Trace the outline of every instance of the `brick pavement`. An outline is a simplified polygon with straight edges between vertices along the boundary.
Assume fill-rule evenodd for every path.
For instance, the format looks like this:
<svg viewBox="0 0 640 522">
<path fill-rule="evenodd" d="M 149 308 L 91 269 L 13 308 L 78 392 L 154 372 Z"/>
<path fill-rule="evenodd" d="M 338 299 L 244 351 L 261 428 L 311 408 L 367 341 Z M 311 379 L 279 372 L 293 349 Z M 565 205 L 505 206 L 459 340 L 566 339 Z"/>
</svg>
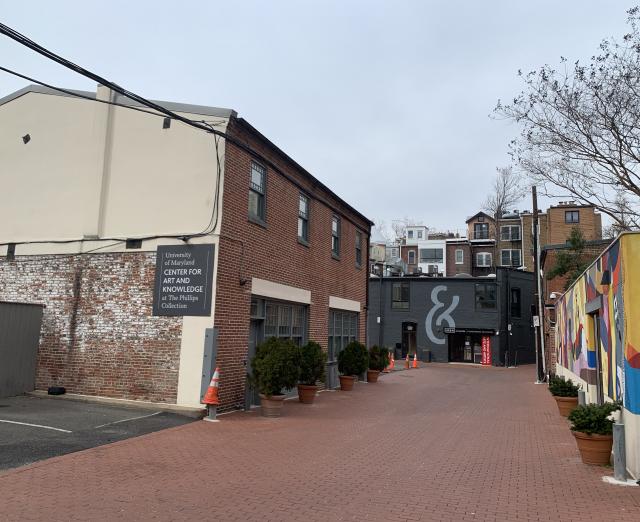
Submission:
<svg viewBox="0 0 640 522">
<path fill-rule="evenodd" d="M 640 521 L 640 488 L 613 486 L 600 481 L 610 470 L 582 465 L 566 421 L 560 417 L 546 387 L 533 385 L 534 367 L 504 369 L 435 365 L 387 375 L 376 385 L 358 384 L 352 393 L 323 392 L 312 407 L 286 402 L 286 417 L 275 420 L 244 413 L 225 415 L 220 423 L 195 423 L 38 463 L 0 475 L 0 517 L 4 520 L 109 520 L 326 521 L 342 520 L 399 521 L 553 521 Z"/>
</svg>

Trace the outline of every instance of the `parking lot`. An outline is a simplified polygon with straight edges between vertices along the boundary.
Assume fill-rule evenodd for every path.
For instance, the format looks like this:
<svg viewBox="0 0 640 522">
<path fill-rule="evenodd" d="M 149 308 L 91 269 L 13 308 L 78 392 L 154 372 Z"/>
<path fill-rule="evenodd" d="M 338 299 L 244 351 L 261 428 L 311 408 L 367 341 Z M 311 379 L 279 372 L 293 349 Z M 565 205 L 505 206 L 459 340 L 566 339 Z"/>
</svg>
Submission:
<svg viewBox="0 0 640 522">
<path fill-rule="evenodd" d="M 0 399 L 0 470 L 13 468 L 55 456 L 98 446 L 191 422 L 195 419 L 167 412 L 133 407 L 125 407 L 74 401 L 62 399 L 44 398 L 27 395 Z"/>
</svg>

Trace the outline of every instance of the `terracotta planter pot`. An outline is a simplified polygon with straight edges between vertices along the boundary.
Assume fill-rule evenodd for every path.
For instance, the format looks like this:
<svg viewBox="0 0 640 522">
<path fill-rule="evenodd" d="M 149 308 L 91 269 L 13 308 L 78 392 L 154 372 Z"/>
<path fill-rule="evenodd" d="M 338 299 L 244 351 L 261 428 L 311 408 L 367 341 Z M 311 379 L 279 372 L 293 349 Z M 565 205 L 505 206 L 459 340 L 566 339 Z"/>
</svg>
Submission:
<svg viewBox="0 0 640 522">
<path fill-rule="evenodd" d="M 556 400 L 559 412 L 562 416 L 567 417 L 578 405 L 578 397 L 566 397 L 554 396 L 555 401 Z"/>
<path fill-rule="evenodd" d="M 261 403 L 261 412 L 262 416 L 269 417 L 280 417 L 282 412 L 283 402 L 286 396 L 282 395 L 274 395 L 268 397 L 260 393 Z"/>
<path fill-rule="evenodd" d="M 298 391 L 299 401 L 304 404 L 312 404 L 314 401 L 317 392 L 318 386 L 314 385 L 310 385 L 298 384 L 297 387 Z"/>
<path fill-rule="evenodd" d="M 577 444 L 583 463 L 595 465 L 608 465 L 610 462 L 612 447 L 612 435 L 600 435 L 596 434 L 588 435 L 581 432 L 571 431 L 576 439 Z"/>
<path fill-rule="evenodd" d="M 371 369 L 367 370 L 367 382 L 372 383 L 376 383 L 378 380 L 378 376 L 379 378 L 380 371 L 374 370 L 369 370 Z"/>
<path fill-rule="evenodd" d="M 344 391 L 351 391 L 353 388 L 356 378 L 355 376 L 339 375 L 341 390 Z"/>
</svg>

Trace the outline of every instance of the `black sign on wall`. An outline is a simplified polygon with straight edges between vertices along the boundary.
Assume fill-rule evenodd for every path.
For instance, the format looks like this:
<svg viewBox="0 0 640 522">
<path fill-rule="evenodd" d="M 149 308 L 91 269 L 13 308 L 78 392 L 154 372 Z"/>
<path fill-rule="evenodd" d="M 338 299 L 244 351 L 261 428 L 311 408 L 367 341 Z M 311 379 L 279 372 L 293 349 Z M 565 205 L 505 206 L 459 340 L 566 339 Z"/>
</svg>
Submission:
<svg viewBox="0 0 640 522">
<path fill-rule="evenodd" d="M 204 244 L 200 245 L 168 246 L 159 246 L 157 250 L 156 273 L 153 306 L 153 315 L 164 316 L 208 316 L 211 312 L 211 296 L 213 272 L 214 250 L 214 245 Z"/>
</svg>

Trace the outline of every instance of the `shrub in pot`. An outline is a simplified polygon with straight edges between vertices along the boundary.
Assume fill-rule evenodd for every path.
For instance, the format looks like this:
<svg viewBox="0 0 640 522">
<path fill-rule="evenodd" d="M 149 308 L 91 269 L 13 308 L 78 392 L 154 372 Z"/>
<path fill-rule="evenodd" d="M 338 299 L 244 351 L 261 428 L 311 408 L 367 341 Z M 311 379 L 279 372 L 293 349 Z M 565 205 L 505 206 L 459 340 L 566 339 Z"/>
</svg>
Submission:
<svg viewBox="0 0 640 522">
<path fill-rule="evenodd" d="M 262 414 L 268 417 L 277 417 L 281 415 L 282 404 L 285 397 L 282 391 L 292 388 L 297 384 L 299 374 L 298 357 L 298 347 L 290 340 L 271 337 L 257 347 L 256 353 L 251 362 L 253 373 L 251 377 L 252 384 L 258 389 L 261 398 Z"/>
<path fill-rule="evenodd" d="M 566 379 L 562 376 L 551 376 L 549 379 L 549 390 L 556 401 L 560 414 L 566 417 L 571 411 L 577 407 L 578 403 L 578 393 L 580 386 L 575 384 L 570 380 Z"/>
<path fill-rule="evenodd" d="M 609 464 L 612 447 L 613 420 L 610 415 L 621 408 L 619 401 L 600 405 L 592 404 L 577 407 L 570 413 L 568 418 L 571 423 L 571 429 L 577 443 L 583 462 L 587 464 L 605 465 Z"/>
<path fill-rule="evenodd" d="M 306 345 L 299 348 L 299 374 L 298 393 L 300 402 L 307 404 L 313 403 L 318 387 L 316 383 L 324 379 L 327 356 L 319 344 L 313 341 L 309 341 Z"/>
<path fill-rule="evenodd" d="M 340 378 L 341 390 L 348 391 L 352 389 L 357 375 L 364 373 L 367 369 L 368 365 L 368 353 L 364 345 L 356 341 L 351 341 L 338 355 L 338 369 L 340 373 Z"/>
<path fill-rule="evenodd" d="M 369 367 L 367 371 L 367 381 L 373 383 L 377 382 L 379 375 L 389 364 L 389 353 L 387 348 L 383 348 L 376 346 L 372 346 L 369 351 Z"/>
</svg>

